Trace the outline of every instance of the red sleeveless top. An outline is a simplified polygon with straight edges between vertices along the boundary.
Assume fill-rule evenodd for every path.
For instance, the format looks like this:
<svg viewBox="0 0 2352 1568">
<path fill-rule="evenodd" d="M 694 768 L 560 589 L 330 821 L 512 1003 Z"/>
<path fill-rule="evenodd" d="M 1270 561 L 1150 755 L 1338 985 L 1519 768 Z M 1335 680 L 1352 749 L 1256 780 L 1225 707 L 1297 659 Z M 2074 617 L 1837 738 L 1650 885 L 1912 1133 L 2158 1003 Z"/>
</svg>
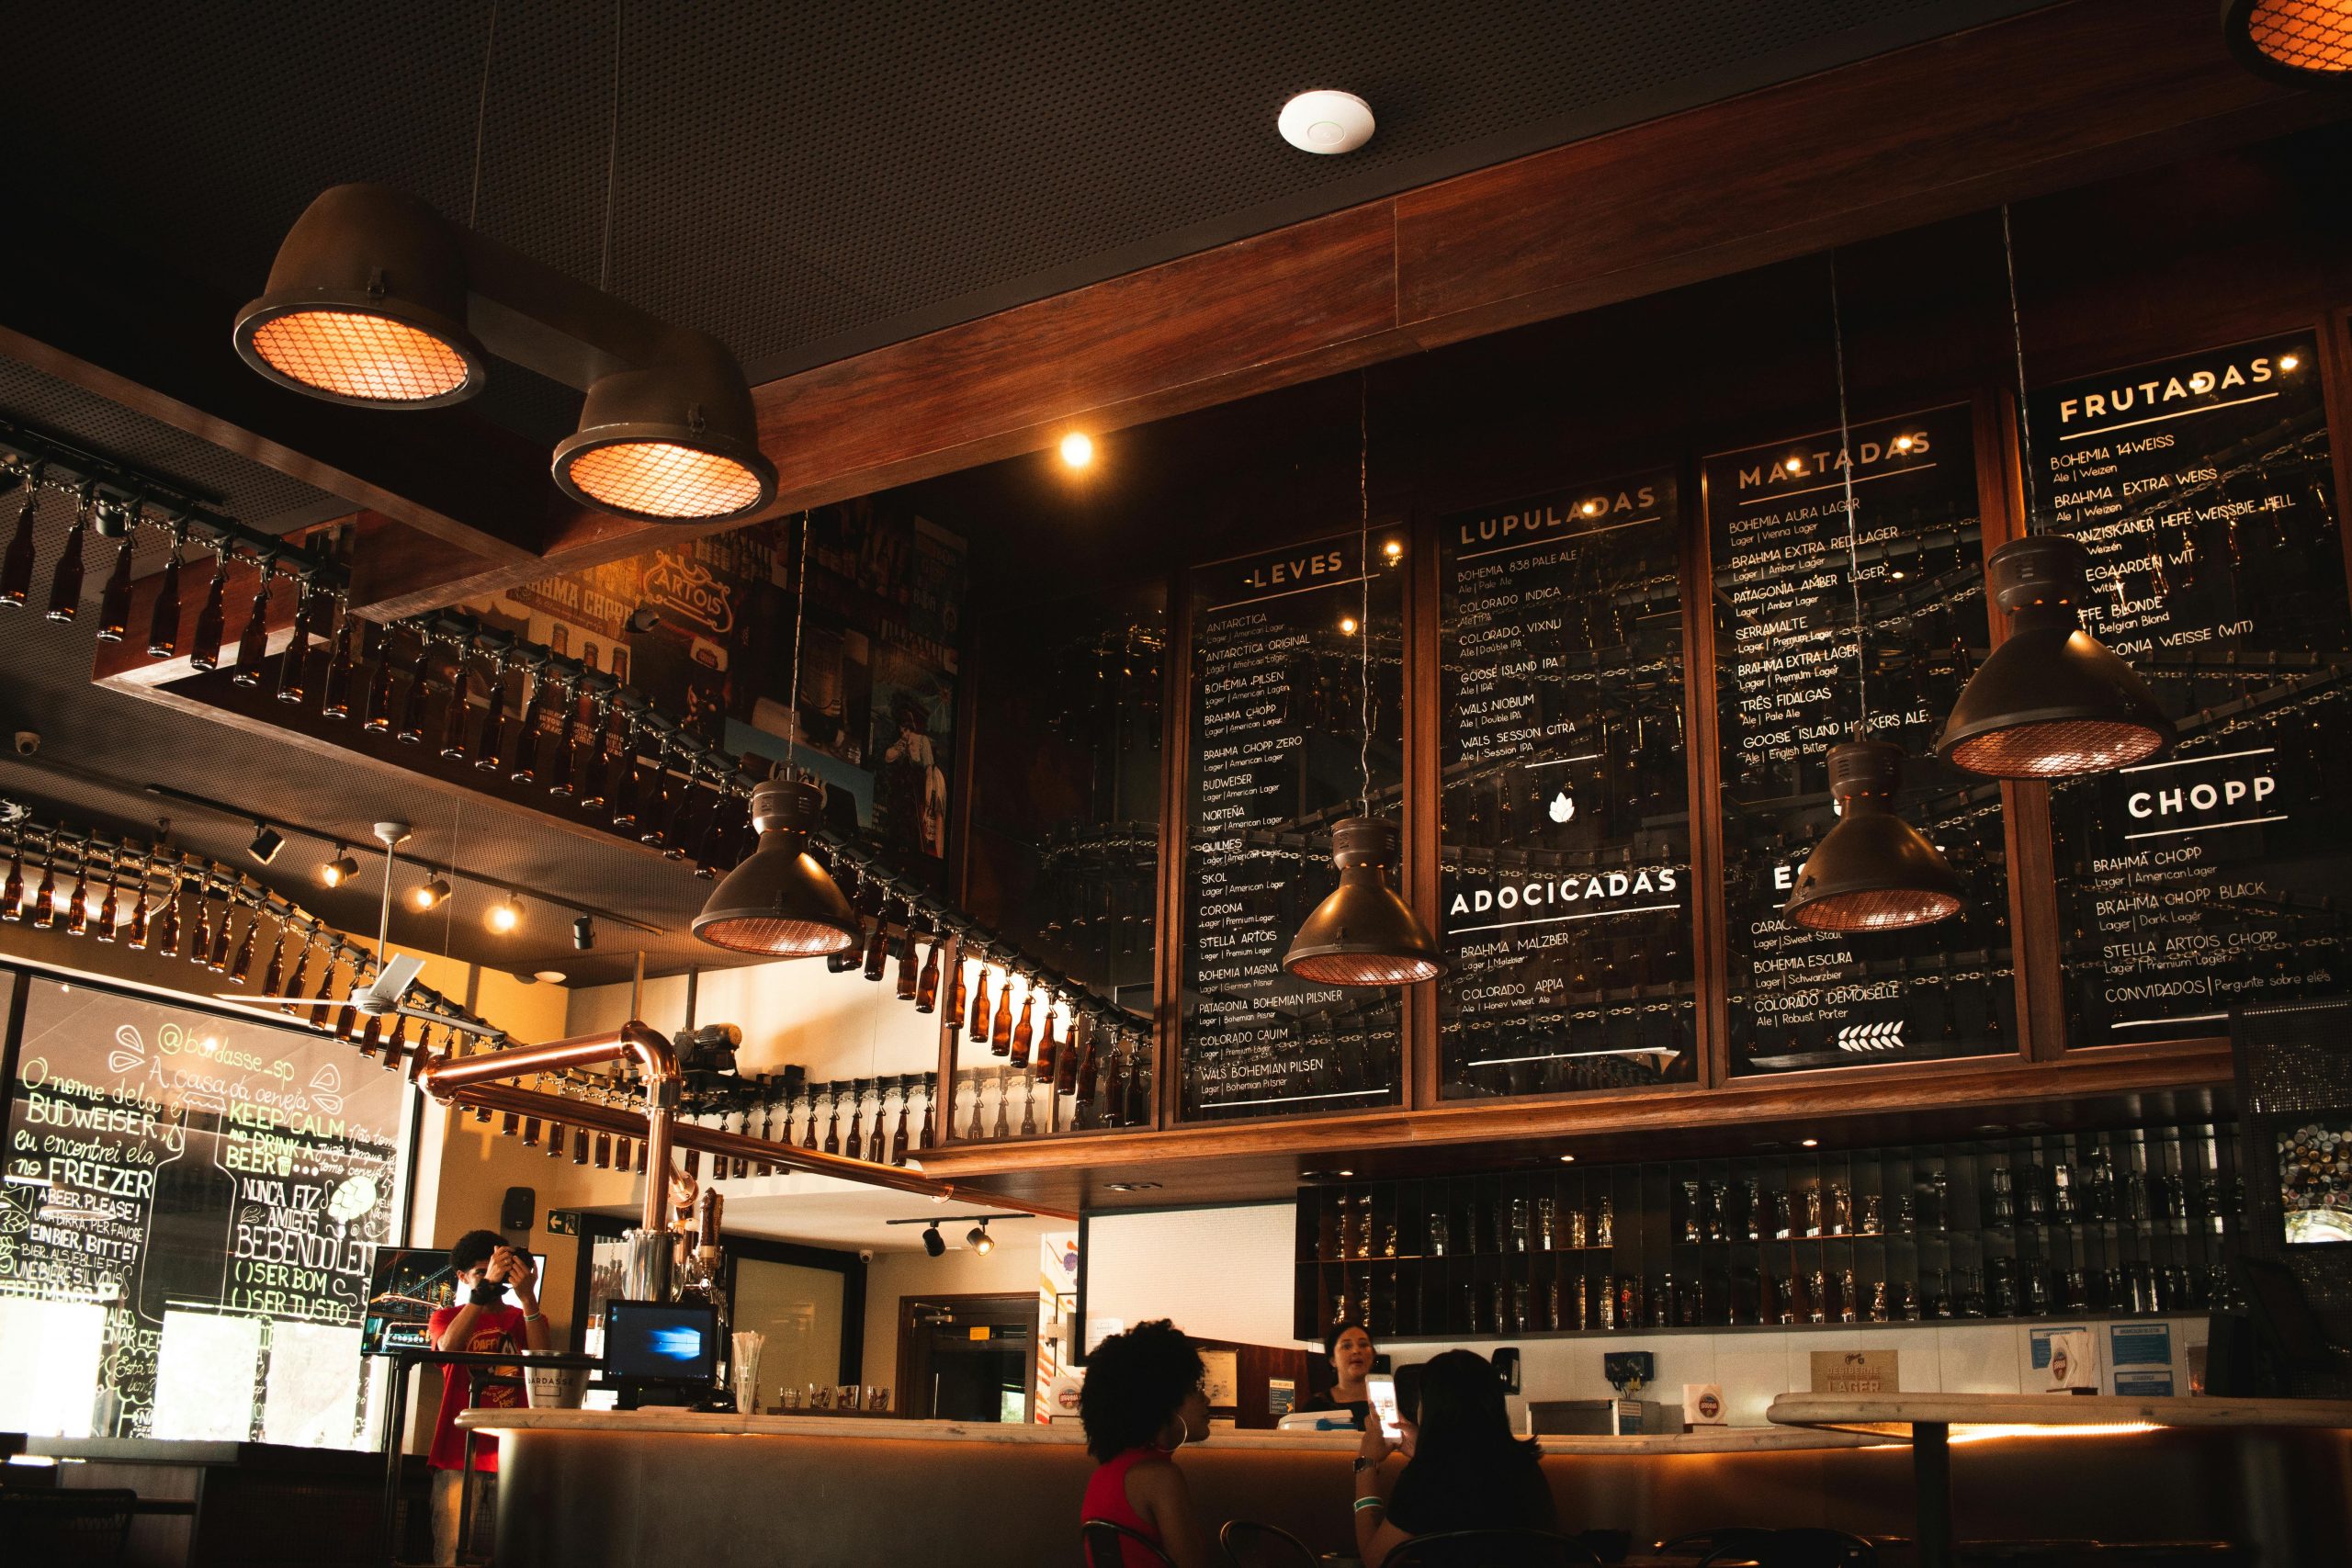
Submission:
<svg viewBox="0 0 2352 1568">
<path fill-rule="evenodd" d="M 1081 1521 L 1099 1519 L 1114 1523 L 1139 1533 L 1157 1544 L 1164 1544 L 1160 1531 L 1136 1513 L 1127 1495 L 1126 1482 L 1129 1472 L 1138 1462 L 1170 1458 L 1169 1451 L 1153 1447 L 1139 1447 L 1124 1451 L 1098 1466 L 1090 1478 L 1082 1504 Z M 1159 1564 L 1143 1554 L 1133 1541 L 1121 1540 L 1122 1557 L 1127 1568 L 1160 1568 Z"/>
</svg>

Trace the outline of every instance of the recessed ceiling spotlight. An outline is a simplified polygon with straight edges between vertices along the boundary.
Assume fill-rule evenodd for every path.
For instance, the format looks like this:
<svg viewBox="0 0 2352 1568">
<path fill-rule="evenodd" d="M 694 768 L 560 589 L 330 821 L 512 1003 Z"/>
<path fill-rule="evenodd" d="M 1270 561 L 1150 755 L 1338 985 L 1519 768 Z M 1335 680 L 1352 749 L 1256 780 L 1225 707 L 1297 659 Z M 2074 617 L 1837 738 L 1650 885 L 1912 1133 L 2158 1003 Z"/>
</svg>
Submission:
<svg viewBox="0 0 2352 1568">
<path fill-rule="evenodd" d="M 1066 434 L 1058 444 L 1059 455 L 1065 465 L 1073 469 L 1081 469 L 1090 466 L 1094 457 L 1094 444 L 1090 436 L 1082 432 L 1074 431 Z"/>
<path fill-rule="evenodd" d="M 1574 1163 L 1577 1157 L 1573 1153 L 1562 1154 L 1559 1157 L 1560 1163 Z"/>
<path fill-rule="evenodd" d="M 1819 1139 L 1807 1136 L 1800 1141 L 1801 1146 L 1808 1149 L 1817 1147 Z"/>
<path fill-rule="evenodd" d="M 1367 102 L 1353 94 L 1331 89 L 1317 89 L 1296 95 L 1284 105 L 1277 119 L 1282 137 L 1295 149 L 1315 154 L 1338 154 L 1354 151 L 1371 139 L 1374 130 L 1374 118 Z"/>
</svg>

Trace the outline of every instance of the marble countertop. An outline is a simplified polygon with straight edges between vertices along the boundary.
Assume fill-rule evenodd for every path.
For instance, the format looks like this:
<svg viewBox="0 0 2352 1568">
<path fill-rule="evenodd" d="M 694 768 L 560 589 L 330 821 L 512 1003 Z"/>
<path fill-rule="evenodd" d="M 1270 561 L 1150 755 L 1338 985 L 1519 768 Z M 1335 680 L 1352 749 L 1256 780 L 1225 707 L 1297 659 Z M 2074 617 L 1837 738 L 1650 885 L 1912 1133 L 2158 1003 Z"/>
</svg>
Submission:
<svg viewBox="0 0 2352 1568">
<path fill-rule="evenodd" d="M 1918 1393 L 1886 1395 L 1788 1393 L 1776 1398 L 1766 1413 L 1769 1421 L 1785 1427 L 1906 1436 L 1914 1423 L 1944 1423 L 1955 1427 L 2063 1427 L 2104 1426 L 2281 1427 L 2352 1427 L 2352 1402 L 2298 1399 L 2235 1399 L 2199 1397 L 2144 1397 L 2114 1395 Z"/>
<path fill-rule="evenodd" d="M 1069 1447 L 1082 1446 L 1083 1435 L 1075 1424 L 1051 1426 L 992 1424 L 899 1418 L 702 1414 L 675 1409 L 621 1411 L 534 1409 L 476 1409 L 459 1415 L 458 1425 L 469 1429 L 569 1432 L 815 1437 L 840 1440 L 958 1441 Z M 1863 1434 L 1785 1427 L 1723 1427 L 1691 1433 L 1626 1437 L 1545 1435 L 1539 1439 L 1546 1454 L 1679 1454 L 1768 1451 L 1865 1447 L 1886 1440 Z M 1353 1432 L 1293 1432 L 1218 1429 L 1204 1445 L 1215 1450 L 1283 1450 L 1353 1452 L 1359 1440 Z"/>
</svg>

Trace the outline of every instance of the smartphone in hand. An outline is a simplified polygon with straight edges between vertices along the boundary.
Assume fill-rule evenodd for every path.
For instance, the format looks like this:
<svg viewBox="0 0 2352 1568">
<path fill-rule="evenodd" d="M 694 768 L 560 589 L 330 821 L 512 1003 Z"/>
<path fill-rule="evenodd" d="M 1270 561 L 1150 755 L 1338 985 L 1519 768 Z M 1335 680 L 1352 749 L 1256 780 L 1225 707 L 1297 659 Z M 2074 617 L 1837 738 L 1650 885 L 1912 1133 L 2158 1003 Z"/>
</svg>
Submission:
<svg viewBox="0 0 2352 1568">
<path fill-rule="evenodd" d="M 1382 1435 L 1392 1443 L 1400 1441 L 1403 1434 L 1399 1418 L 1399 1409 L 1394 1377 L 1387 1374 L 1372 1374 L 1366 1380 L 1368 1401 L 1373 1416 L 1379 1423 Z"/>
</svg>

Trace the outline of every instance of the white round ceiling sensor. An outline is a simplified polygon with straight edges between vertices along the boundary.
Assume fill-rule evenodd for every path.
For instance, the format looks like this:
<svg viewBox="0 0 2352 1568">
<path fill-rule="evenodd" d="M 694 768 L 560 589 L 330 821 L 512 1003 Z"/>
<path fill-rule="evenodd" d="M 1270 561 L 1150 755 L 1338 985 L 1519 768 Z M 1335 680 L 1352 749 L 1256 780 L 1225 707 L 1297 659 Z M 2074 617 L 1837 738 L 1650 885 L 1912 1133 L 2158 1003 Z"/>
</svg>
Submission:
<svg viewBox="0 0 2352 1568">
<path fill-rule="evenodd" d="M 1346 153 L 1364 144 L 1373 135 L 1375 121 L 1368 103 L 1351 93 L 1320 88 L 1300 94 L 1284 104 L 1277 123 L 1283 138 L 1295 148 L 1314 154 Z"/>
</svg>

